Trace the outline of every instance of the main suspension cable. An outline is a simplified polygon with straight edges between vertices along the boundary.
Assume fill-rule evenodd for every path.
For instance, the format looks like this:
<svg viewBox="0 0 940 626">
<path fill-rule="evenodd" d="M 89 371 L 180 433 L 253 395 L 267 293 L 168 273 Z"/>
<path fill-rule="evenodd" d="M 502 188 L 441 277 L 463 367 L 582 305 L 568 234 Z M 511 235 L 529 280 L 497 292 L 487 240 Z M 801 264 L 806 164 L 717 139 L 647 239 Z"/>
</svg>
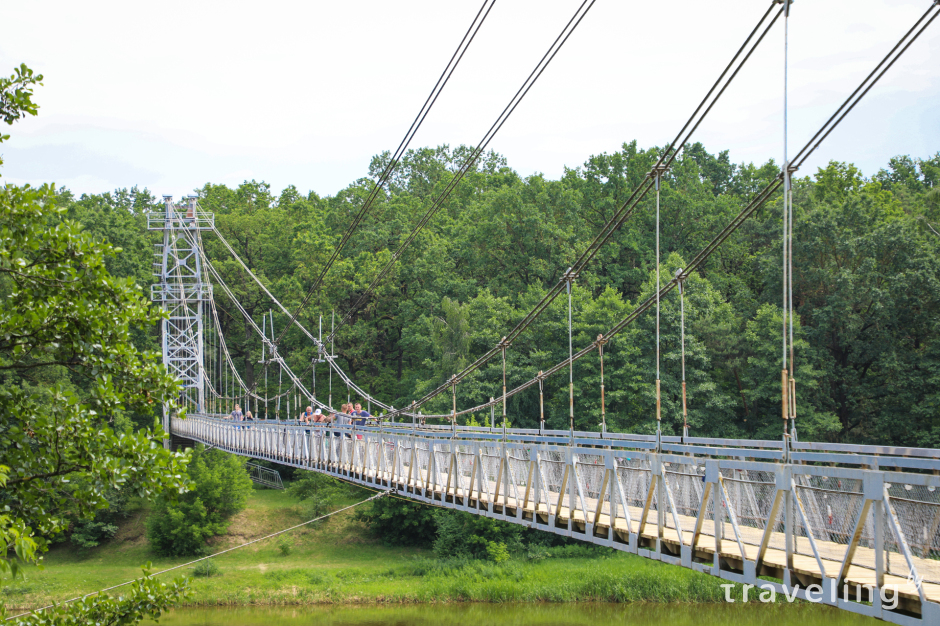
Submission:
<svg viewBox="0 0 940 626">
<path fill-rule="evenodd" d="M 583 0 L 582 3 L 515 94 L 445 188 L 433 203 L 406 239 L 399 246 L 389 261 L 375 278 L 367 289 L 354 303 L 331 334 L 331 340 L 337 331 L 347 324 L 392 269 L 404 251 L 416 238 L 426 224 L 430 221 L 487 147 L 539 78 L 586 15 L 596 0 Z M 449 383 L 445 383 L 443 390 L 449 389 Z"/>
<path fill-rule="evenodd" d="M 356 229 L 371 208 L 381 190 L 407 149 L 431 108 L 434 104 L 442 91 L 491 10 L 495 4 L 495 0 L 484 0 L 477 14 L 421 108 L 395 152 L 390 159 L 360 210 L 344 233 L 343 236 L 295 312 L 290 315 L 290 322 L 274 342 L 278 345 L 301 312 L 305 309 Z"/>
<path fill-rule="evenodd" d="M 778 1 L 774 0 L 738 49 L 676 136 L 659 157 L 651 172 L 668 167 L 677 156 L 679 147 L 685 145 L 770 30 L 783 11 L 782 7 L 770 17 Z M 600 249 L 632 214 L 654 184 L 653 177 L 649 174 L 622 204 L 616 213 L 602 228 L 569 271 L 577 275 L 592 261 Z M 503 342 L 510 345 L 560 295 L 565 291 L 567 283 L 566 273 L 504 338 L 499 344 L 484 354 L 456 375 L 456 383 L 487 363 L 504 349 Z M 429 392 L 416 403 L 418 407 L 445 391 L 450 383 L 448 382 Z"/>
<path fill-rule="evenodd" d="M 758 192 L 733 220 L 706 245 L 680 273 L 641 303 L 636 306 L 632 312 L 593 342 L 578 352 L 511 390 L 505 391 L 501 398 L 458 412 L 457 416 L 478 412 L 507 399 L 537 384 L 549 376 L 569 366 L 572 362 L 596 351 L 599 341 L 607 341 L 637 319 L 694 272 L 750 217 L 782 186 L 784 177 L 780 175 Z M 911 29 L 877 67 L 882 67 L 890 56 L 894 58 L 878 73 L 873 72 L 861 84 L 867 86 L 856 99 L 861 86 L 840 106 L 839 111 L 845 110 L 841 115 L 832 117 L 823 127 L 829 129 L 823 134 L 819 130 L 798 154 L 805 155 L 791 167 L 800 165 L 828 134 L 844 119 L 846 115 L 910 46 L 940 13 L 940 0 L 934 0 L 932 6 L 915 25 L 923 24 L 919 30 Z M 425 418 L 452 417 L 449 415 L 429 415 Z M 930 19 L 923 23 L 930 12 L 934 12 Z M 847 103 L 853 99 L 852 105 L 847 107 Z"/>
</svg>

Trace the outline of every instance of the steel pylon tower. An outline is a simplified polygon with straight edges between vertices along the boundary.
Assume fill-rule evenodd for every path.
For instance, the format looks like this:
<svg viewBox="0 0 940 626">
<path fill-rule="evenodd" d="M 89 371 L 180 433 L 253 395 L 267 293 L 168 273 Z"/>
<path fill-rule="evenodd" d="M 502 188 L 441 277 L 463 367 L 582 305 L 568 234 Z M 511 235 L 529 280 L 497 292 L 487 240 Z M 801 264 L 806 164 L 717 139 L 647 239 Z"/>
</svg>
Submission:
<svg viewBox="0 0 940 626">
<path fill-rule="evenodd" d="M 195 196 L 189 196 L 178 204 L 173 202 L 172 196 L 164 196 L 165 211 L 148 214 L 148 230 L 160 230 L 164 232 L 163 244 L 156 244 L 154 274 L 160 280 L 151 286 L 151 300 L 159 303 L 168 316 L 161 323 L 162 351 L 163 361 L 169 372 L 177 377 L 182 384 L 181 404 L 192 406 L 196 412 L 204 412 L 205 401 L 203 335 L 204 303 L 212 299 L 211 284 L 204 281 L 200 252 L 201 246 L 201 231 L 214 229 L 214 214 L 198 211 Z M 169 433 L 170 417 L 168 407 L 164 405 L 164 429 Z"/>
</svg>

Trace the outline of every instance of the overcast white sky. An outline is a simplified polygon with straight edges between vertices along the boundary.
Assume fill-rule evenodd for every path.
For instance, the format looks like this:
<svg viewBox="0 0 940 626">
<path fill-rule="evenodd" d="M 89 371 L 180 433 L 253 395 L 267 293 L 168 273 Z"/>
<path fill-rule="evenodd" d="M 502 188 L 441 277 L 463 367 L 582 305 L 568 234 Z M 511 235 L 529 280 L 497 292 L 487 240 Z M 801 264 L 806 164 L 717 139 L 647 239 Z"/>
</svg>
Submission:
<svg viewBox="0 0 940 626">
<path fill-rule="evenodd" d="M 276 193 L 288 184 L 329 196 L 365 174 L 372 155 L 395 148 L 478 9 L 481 2 L 409 1 L 283 2 L 275 1 L 49 2 L 0 2 L 0 72 L 24 61 L 46 77 L 37 94 L 41 114 L 4 130 L 13 136 L 2 148 L 5 182 L 55 182 L 82 194 L 138 185 L 159 194 L 183 195 L 208 182 L 236 185 L 247 179 L 266 180 Z M 554 179 L 594 154 L 613 151 L 635 138 L 642 146 L 661 145 L 671 139 L 768 5 L 767 0 L 660 0 L 656 2 L 599 1 L 491 145 L 523 176 L 539 171 Z M 929 5 L 931 0 L 798 0 L 790 19 L 790 146 L 801 146 Z M 581 0 L 499 0 L 411 147 L 477 142 L 572 14 Z M 817 152 L 804 174 L 832 159 L 854 162 L 869 176 L 896 154 L 926 157 L 940 150 L 940 22 L 939 18 Z M 734 162 L 781 160 L 782 30 L 778 24 L 695 135 L 712 152 L 729 149 Z"/>
</svg>

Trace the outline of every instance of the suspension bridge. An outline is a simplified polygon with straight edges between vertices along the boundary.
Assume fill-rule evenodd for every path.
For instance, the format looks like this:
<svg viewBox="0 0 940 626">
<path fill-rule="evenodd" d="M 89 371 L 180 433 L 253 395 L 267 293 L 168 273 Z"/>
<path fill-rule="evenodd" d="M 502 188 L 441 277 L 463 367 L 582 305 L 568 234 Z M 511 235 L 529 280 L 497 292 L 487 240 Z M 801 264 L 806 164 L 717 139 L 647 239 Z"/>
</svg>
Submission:
<svg viewBox="0 0 940 626">
<path fill-rule="evenodd" d="M 167 312 L 161 329 L 164 362 L 183 384 L 179 404 L 164 409 L 164 425 L 176 445 L 200 442 L 236 454 L 327 474 L 374 489 L 393 489 L 404 497 L 568 536 L 709 574 L 900 624 L 940 624 L 940 450 L 805 442 L 797 436 L 797 403 L 793 343 L 792 266 L 793 218 L 791 176 L 940 13 L 940 0 L 936 0 L 795 156 L 784 155 L 780 176 L 762 190 L 684 268 L 663 282 L 660 273 L 659 211 L 661 182 L 676 156 L 776 22 L 789 23 L 790 1 L 773 1 L 694 112 L 639 185 L 541 301 L 487 353 L 408 406 L 396 408 L 363 390 L 343 369 L 333 353 L 335 338 L 451 193 L 593 5 L 585 0 L 505 109 L 389 261 L 325 340 L 304 327 L 298 318 L 378 194 L 493 5 L 487 0 L 364 204 L 297 311 L 290 312 L 261 282 L 216 228 L 213 214 L 201 210 L 194 195 L 177 204 L 166 196 L 164 210 L 149 215 L 148 228 L 164 233 L 155 253 L 155 282 L 150 295 Z M 683 285 L 735 231 L 782 188 L 783 322 L 781 363 L 781 439 L 764 441 L 694 437 L 687 425 L 677 437 L 661 432 L 659 320 L 661 298 L 676 290 L 682 303 Z M 656 292 L 589 345 L 575 351 L 571 337 L 571 285 L 649 194 L 656 195 Z M 612 433 L 606 427 L 603 374 L 604 345 L 644 313 L 656 311 L 656 378 L 655 435 Z M 507 349 L 553 301 L 568 293 L 569 357 L 510 390 L 506 382 Z M 236 422 L 225 418 L 236 401 L 266 416 L 268 403 L 284 404 L 290 417 L 309 404 L 338 417 L 331 395 L 316 394 L 316 363 L 325 363 L 330 372 L 382 417 L 365 425 L 273 419 Z M 288 378 L 288 391 L 272 396 L 245 382 L 228 349 L 214 300 L 219 289 L 263 342 L 262 362 Z M 547 430 L 542 411 L 537 429 L 507 428 L 507 399 L 537 385 L 541 404 L 543 381 L 568 369 L 571 428 Z M 276 335 L 273 313 L 258 324 L 242 307 L 203 249 L 203 233 L 214 234 L 289 321 Z M 596 432 L 574 430 L 573 362 L 595 354 L 601 360 L 601 425 Z M 458 409 L 456 390 L 462 381 L 497 356 L 503 361 L 502 393 L 477 406 Z M 316 350 L 309 387 L 278 352 L 282 337 L 296 328 Z M 424 414 L 419 408 L 448 391 L 453 399 L 450 413 Z M 460 426 L 459 416 L 491 412 L 489 427 Z M 686 400 L 683 364 L 683 415 Z"/>
</svg>

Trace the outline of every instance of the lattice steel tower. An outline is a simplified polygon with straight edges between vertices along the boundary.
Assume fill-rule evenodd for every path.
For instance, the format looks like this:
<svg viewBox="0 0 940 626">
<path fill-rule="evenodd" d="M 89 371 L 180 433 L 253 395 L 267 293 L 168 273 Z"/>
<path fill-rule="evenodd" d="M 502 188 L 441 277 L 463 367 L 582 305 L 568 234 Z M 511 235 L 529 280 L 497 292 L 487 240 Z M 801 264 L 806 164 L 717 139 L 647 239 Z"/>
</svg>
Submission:
<svg viewBox="0 0 940 626">
<path fill-rule="evenodd" d="M 151 287 L 151 301 L 159 302 L 168 315 L 161 325 L 163 363 L 181 381 L 183 389 L 180 401 L 202 413 L 205 405 L 205 387 L 203 341 L 203 323 L 204 303 L 212 299 L 211 284 L 203 280 L 203 270 L 201 260 L 201 231 L 214 229 L 214 214 L 197 210 L 196 196 L 189 196 L 178 204 L 174 204 L 171 196 L 164 196 L 165 211 L 148 214 L 148 230 L 161 230 L 164 234 L 163 244 L 156 244 L 154 274 L 160 280 Z M 164 405 L 164 429 L 169 432 L 169 409 Z"/>
</svg>

